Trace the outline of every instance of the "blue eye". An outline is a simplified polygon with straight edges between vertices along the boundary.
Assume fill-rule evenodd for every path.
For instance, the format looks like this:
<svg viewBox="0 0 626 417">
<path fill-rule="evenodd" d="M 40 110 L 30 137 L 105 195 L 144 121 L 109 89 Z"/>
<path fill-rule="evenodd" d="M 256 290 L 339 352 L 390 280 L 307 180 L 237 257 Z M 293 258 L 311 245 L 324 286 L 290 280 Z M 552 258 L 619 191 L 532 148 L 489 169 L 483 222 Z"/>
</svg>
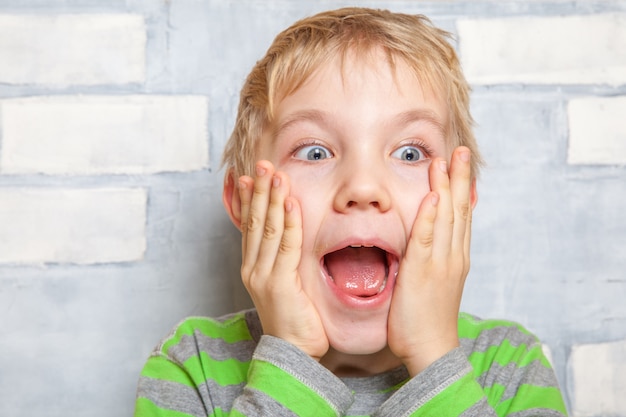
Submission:
<svg viewBox="0 0 626 417">
<path fill-rule="evenodd" d="M 407 145 L 399 148 L 392 153 L 392 157 L 398 158 L 403 161 L 410 162 L 416 162 L 427 158 L 423 151 L 418 148 L 418 147 Z"/>
<path fill-rule="evenodd" d="M 332 157 L 332 153 L 324 147 L 319 145 L 308 145 L 300 148 L 294 155 L 295 158 L 304 160 L 313 161 L 323 160 Z"/>
</svg>

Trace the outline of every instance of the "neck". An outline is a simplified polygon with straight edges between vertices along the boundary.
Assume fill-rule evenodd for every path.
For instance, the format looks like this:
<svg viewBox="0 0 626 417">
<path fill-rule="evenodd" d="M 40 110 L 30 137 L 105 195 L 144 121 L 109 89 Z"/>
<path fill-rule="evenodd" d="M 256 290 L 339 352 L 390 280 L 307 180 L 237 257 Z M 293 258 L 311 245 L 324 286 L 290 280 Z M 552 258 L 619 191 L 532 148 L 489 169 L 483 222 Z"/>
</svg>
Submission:
<svg viewBox="0 0 626 417">
<path fill-rule="evenodd" d="M 390 370 L 402 365 L 401 361 L 391 353 L 388 347 L 376 353 L 364 355 L 355 355 L 343 353 L 335 350 L 331 347 L 325 356 L 321 358 L 320 363 L 332 372 L 339 377 L 364 377 L 379 374 Z"/>
</svg>

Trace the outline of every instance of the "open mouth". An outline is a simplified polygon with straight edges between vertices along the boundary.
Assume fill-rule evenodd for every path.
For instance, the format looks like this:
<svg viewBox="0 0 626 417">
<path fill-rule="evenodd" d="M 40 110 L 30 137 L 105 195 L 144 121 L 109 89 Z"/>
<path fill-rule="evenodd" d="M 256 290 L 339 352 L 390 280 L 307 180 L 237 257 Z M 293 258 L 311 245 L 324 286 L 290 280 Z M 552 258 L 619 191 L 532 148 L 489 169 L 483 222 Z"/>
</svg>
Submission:
<svg viewBox="0 0 626 417">
<path fill-rule="evenodd" d="M 394 263 L 395 256 L 380 248 L 373 246 L 352 245 L 324 255 L 323 264 L 327 274 L 339 290 L 354 297 L 367 298 L 374 297 L 382 292 L 387 284 L 391 267 Z"/>
</svg>

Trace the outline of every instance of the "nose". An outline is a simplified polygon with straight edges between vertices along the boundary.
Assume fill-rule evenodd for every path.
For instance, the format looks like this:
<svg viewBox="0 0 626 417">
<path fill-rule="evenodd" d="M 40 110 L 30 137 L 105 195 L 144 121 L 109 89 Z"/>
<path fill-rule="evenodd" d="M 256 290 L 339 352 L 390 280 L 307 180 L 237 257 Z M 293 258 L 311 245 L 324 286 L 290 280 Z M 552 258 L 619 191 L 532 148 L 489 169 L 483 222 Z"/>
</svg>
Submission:
<svg viewBox="0 0 626 417">
<path fill-rule="evenodd" d="M 354 210 L 369 210 L 373 209 L 383 213 L 389 210 L 391 202 L 388 185 L 389 178 L 384 170 L 377 169 L 373 164 L 352 164 L 343 168 L 342 179 L 334 201 L 334 209 L 339 212 L 348 212 Z"/>
</svg>

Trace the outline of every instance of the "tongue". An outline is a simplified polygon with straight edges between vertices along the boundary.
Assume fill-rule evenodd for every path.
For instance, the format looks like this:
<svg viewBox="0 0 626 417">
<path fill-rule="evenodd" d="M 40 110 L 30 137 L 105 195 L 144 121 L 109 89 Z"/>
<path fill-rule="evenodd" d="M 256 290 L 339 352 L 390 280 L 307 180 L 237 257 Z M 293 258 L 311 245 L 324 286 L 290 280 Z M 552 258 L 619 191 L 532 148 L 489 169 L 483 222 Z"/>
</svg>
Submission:
<svg viewBox="0 0 626 417">
<path fill-rule="evenodd" d="M 355 248 L 349 247 L 341 250 L 330 253 L 325 258 L 326 267 L 335 284 L 345 292 L 355 296 L 366 297 L 374 296 L 380 292 L 385 282 L 387 273 L 386 266 L 386 255 L 384 251 L 375 247 L 369 248 L 363 247 Z"/>
</svg>

